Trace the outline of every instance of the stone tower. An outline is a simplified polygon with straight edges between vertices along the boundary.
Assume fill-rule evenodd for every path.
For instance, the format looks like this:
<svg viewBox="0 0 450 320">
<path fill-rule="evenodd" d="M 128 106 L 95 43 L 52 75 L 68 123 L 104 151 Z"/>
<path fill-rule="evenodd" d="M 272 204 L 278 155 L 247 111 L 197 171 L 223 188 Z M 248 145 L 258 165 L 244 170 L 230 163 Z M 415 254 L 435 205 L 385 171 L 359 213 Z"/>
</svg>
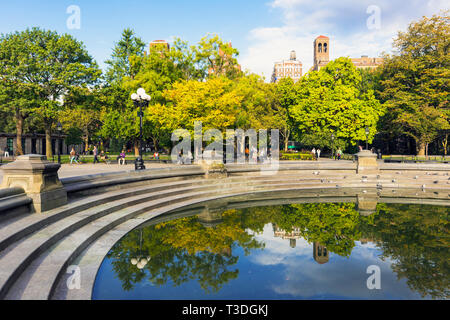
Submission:
<svg viewBox="0 0 450 320">
<path fill-rule="evenodd" d="M 318 70 L 323 67 L 327 65 L 329 61 L 329 57 L 330 41 L 328 37 L 322 35 L 318 37 L 317 37 L 314 42 L 314 70 Z"/>
<path fill-rule="evenodd" d="M 322 264 L 327 263 L 329 260 L 329 255 L 328 251 L 326 247 L 317 242 L 314 242 L 313 245 L 313 255 L 314 259 L 317 263 Z"/>
</svg>

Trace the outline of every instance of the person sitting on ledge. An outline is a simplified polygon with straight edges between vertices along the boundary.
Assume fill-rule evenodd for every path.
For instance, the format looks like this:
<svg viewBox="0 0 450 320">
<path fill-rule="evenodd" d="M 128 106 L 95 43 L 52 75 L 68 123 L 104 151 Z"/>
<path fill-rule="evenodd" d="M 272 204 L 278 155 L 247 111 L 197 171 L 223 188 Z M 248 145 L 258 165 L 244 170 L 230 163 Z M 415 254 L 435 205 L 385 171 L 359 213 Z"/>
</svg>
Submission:
<svg viewBox="0 0 450 320">
<path fill-rule="evenodd" d="M 100 156 L 100 158 L 103 162 L 104 160 L 106 164 L 110 164 L 109 156 L 104 153 L 104 151 L 101 151 Z"/>
<path fill-rule="evenodd" d="M 118 159 L 118 164 L 121 165 L 125 165 L 126 163 L 126 159 L 125 161 L 126 154 L 125 150 L 122 150 L 122 151 L 119 156 Z"/>
</svg>

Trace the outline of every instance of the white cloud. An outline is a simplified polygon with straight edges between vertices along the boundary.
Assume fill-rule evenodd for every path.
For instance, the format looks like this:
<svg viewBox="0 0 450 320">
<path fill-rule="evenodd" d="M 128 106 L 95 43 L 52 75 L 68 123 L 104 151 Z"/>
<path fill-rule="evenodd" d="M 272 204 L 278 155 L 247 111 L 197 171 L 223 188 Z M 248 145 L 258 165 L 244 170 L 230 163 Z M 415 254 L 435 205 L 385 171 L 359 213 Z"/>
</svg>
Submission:
<svg viewBox="0 0 450 320">
<path fill-rule="evenodd" d="M 273 14 L 280 16 L 281 25 L 266 25 L 258 27 L 250 31 L 247 37 L 249 44 L 248 48 L 244 50 L 240 59 L 243 68 L 265 76 L 268 82 L 271 76 L 274 62 L 287 59 L 291 50 L 296 50 L 298 60 L 302 61 L 304 75 L 313 65 L 313 42 L 316 37 L 322 34 L 330 36 L 330 58 L 334 59 L 341 56 L 360 57 L 361 55 L 378 56 L 383 52 L 390 52 L 392 45 L 392 41 L 396 36 L 398 31 L 404 31 L 410 22 L 418 19 L 422 16 L 430 16 L 444 9 L 448 9 L 448 0 L 410 0 L 406 6 L 404 0 L 343 0 L 339 1 L 323 0 L 274 0 L 269 4 Z M 367 20 L 371 14 L 367 14 L 367 8 L 371 5 L 378 6 L 381 10 L 381 28 L 377 30 L 369 30 L 367 26 Z"/>
</svg>

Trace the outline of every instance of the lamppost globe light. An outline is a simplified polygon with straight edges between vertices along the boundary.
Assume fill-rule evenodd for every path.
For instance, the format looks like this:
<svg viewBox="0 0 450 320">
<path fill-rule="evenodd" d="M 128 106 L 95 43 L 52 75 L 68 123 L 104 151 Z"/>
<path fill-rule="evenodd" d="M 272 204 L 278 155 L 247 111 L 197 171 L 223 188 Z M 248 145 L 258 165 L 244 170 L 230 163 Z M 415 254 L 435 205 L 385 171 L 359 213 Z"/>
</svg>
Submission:
<svg viewBox="0 0 450 320">
<path fill-rule="evenodd" d="M 134 101 L 139 100 L 139 95 L 135 93 L 134 93 L 131 95 L 131 99 Z"/>
<path fill-rule="evenodd" d="M 131 264 L 134 265 L 136 265 L 138 262 L 136 258 L 132 258 L 131 260 Z"/>
<path fill-rule="evenodd" d="M 144 89 L 142 88 L 140 88 L 137 90 L 137 94 L 142 98 L 146 95 L 146 93 Z"/>
<path fill-rule="evenodd" d="M 147 94 L 145 94 L 145 98 L 143 98 L 147 101 L 150 101 L 151 100 L 151 96 Z"/>
</svg>

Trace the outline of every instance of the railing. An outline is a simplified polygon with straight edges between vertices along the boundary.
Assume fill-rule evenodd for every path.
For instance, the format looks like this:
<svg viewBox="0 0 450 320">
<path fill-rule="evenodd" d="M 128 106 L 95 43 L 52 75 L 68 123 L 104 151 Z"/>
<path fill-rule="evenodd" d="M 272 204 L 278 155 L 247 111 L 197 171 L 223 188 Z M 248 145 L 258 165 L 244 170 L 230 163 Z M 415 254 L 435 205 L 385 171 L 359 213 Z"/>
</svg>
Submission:
<svg viewBox="0 0 450 320">
<path fill-rule="evenodd" d="M 384 162 L 389 163 L 449 163 L 450 161 L 450 156 L 439 156 L 437 155 L 427 156 L 405 155 L 386 155 L 382 157 L 384 161 Z"/>
</svg>

